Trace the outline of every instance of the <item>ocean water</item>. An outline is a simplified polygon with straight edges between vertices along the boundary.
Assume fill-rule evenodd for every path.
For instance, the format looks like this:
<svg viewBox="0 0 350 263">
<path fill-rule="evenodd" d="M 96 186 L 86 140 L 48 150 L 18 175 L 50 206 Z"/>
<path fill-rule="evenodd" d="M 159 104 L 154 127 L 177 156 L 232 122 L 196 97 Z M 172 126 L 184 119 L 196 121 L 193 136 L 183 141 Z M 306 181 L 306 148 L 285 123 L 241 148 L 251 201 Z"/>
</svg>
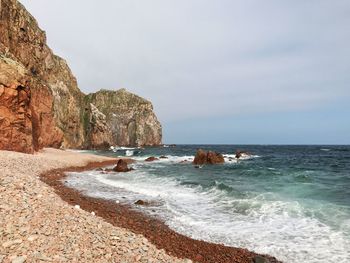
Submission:
<svg viewBox="0 0 350 263">
<path fill-rule="evenodd" d="M 93 171 L 69 174 L 66 184 L 82 191 L 87 195 L 115 200 L 118 202 L 132 204 L 139 199 L 152 201 L 153 205 L 149 207 L 134 207 L 147 213 L 160 217 L 173 229 L 181 233 L 194 238 L 239 247 L 243 247 L 258 252 L 272 255 L 285 262 L 350 262 L 350 146 L 306 146 L 188 145 L 179 145 L 175 147 L 163 147 L 140 149 L 132 149 L 124 148 L 117 151 L 95 152 L 99 154 L 113 156 L 122 155 L 134 158 L 137 162 L 132 165 L 136 170 L 128 173 L 115 173 L 103 174 L 99 171 Z M 206 165 L 199 169 L 188 163 L 179 163 L 184 160 L 192 161 L 197 148 L 217 151 L 224 154 L 226 163 L 222 165 Z M 237 149 L 247 150 L 254 155 L 243 160 L 230 160 Z M 145 157 L 163 155 L 169 158 L 153 162 L 144 162 Z"/>
</svg>

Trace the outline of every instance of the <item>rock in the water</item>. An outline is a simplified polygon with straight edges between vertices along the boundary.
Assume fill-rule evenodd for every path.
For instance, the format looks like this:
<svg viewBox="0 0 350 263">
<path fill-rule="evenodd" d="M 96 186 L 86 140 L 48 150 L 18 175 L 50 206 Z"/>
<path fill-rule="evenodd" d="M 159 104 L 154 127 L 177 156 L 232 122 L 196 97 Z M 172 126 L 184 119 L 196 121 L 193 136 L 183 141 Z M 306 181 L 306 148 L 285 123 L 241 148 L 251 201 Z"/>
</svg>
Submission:
<svg viewBox="0 0 350 263">
<path fill-rule="evenodd" d="M 128 172 L 134 169 L 128 167 L 128 165 L 126 161 L 122 159 L 119 159 L 117 164 L 113 169 L 113 171 L 118 172 Z"/>
<path fill-rule="evenodd" d="M 207 163 L 207 152 L 201 149 L 200 148 L 197 152 L 193 162 L 193 164 L 198 165 L 202 165 Z"/>
<path fill-rule="evenodd" d="M 193 164 L 197 165 L 212 164 L 220 164 L 225 162 L 224 158 L 222 155 L 222 154 L 211 151 L 209 151 L 207 152 L 201 149 L 200 148 L 197 152 L 193 162 Z"/>
<path fill-rule="evenodd" d="M 256 256 L 255 258 L 254 256 L 253 263 L 271 263 L 269 262 L 271 261 L 266 258 L 262 256 Z"/>
<path fill-rule="evenodd" d="M 168 157 L 163 155 L 158 158 L 160 159 L 168 159 Z"/>
<path fill-rule="evenodd" d="M 150 157 L 146 158 L 148 159 L 145 159 L 146 162 L 150 162 L 154 161 L 159 160 L 159 159 L 153 156 Z"/>
<path fill-rule="evenodd" d="M 140 199 L 141 200 L 138 200 L 134 203 L 137 205 L 143 205 L 141 206 L 149 205 L 149 203 Z"/>
<path fill-rule="evenodd" d="M 222 154 L 211 151 L 210 150 L 207 154 L 207 163 L 210 164 L 220 164 L 225 162 L 224 157 L 223 158 Z"/>
<path fill-rule="evenodd" d="M 251 155 L 251 154 L 245 151 L 237 150 L 235 156 L 236 159 L 239 159 L 243 157 L 247 157 Z"/>
</svg>

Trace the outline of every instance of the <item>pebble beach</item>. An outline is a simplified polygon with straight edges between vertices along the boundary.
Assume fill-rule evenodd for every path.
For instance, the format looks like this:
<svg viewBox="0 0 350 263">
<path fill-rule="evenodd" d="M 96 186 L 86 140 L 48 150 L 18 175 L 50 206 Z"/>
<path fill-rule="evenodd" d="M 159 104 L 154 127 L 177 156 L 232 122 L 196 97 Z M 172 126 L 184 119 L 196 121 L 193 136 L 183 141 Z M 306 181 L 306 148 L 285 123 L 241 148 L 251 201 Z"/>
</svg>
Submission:
<svg viewBox="0 0 350 263">
<path fill-rule="evenodd" d="M 0 262 L 20 263 L 25 262 L 192 262 L 187 259 L 177 259 L 166 254 L 164 250 L 159 250 L 141 235 L 135 234 L 128 230 L 111 225 L 93 213 L 82 210 L 78 205 L 70 205 L 62 200 L 53 189 L 40 180 L 39 175 L 50 170 L 61 168 L 84 166 L 92 162 L 114 162 L 116 159 L 80 153 L 53 149 L 45 149 L 33 155 L 7 151 L 0 151 L 0 197 L 2 201 L 0 205 Z"/>
</svg>

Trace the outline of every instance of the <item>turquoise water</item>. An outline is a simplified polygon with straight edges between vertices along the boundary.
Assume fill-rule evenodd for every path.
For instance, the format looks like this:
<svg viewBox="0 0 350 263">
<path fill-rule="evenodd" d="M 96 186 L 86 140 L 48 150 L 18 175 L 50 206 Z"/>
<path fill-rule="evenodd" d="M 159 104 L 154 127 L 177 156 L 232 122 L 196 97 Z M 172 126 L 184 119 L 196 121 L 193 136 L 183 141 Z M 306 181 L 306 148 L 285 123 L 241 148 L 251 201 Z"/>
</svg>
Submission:
<svg viewBox="0 0 350 263">
<path fill-rule="evenodd" d="M 165 147 L 141 149 L 127 149 L 116 151 L 96 152 L 105 155 L 127 155 L 137 160 L 134 165 L 135 171 L 124 174 L 102 174 L 98 171 L 70 174 L 66 184 L 84 191 L 88 195 L 107 198 L 131 204 L 138 199 L 154 201 L 156 205 L 146 208 L 134 208 L 160 217 L 173 229 L 194 238 L 247 248 L 257 252 L 270 254 L 286 262 L 350 262 L 350 146 L 279 146 L 181 145 L 176 147 Z M 179 163 L 184 160 L 192 160 L 198 148 L 208 149 L 220 152 L 226 156 L 224 165 L 205 166 L 198 170 L 189 163 Z M 237 149 L 243 149 L 253 153 L 248 159 L 228 161 Z M 164 155 L 169 157 L 152 163 L 143 162 L 146 157 Z"/>
</svg>

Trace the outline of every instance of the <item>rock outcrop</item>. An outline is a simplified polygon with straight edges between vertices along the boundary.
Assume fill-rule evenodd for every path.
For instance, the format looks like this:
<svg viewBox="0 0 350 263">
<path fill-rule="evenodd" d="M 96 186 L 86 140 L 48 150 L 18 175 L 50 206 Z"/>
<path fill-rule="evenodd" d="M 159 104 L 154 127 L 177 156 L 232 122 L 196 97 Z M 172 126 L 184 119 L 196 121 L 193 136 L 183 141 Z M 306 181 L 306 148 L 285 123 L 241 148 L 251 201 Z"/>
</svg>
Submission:
<svg viewBox="0 0 350 263">
<path fill-rule="evenodd" d="M 225 162 L 224 158 L 222 154 L 211 151 L 208 151 L 208 152 L 201 149 L 199 149 L 196 154 L 193 163 L 195 165 L 214 164 L 220 164 Z"/>
<path fill-rule="evenodd" d="M 0 149 L 12 150 L 30 153 L 44 147 L 87 148 L 103 148 L 112 145 L 157 145 L 161 143 L 161 127 L 153 112 L 151 103 L 137 96 L 125 91 L 118 92 L 104 91 L 86 96 L 79 90 L 77 82 L 65 60 L 53 54 L 52 50 L 46 45 L 46 34 L 39 27 L 36 21 L 22 5 L 16 0 L 0 0 Z M 111 99 L 104 97 L 106 93 Z M 105 106 L 104 102 L 112 102 Z"/>
<path fill-rule="evenodd" d="M 90 103 L 86 109 L 88 112 L 84 114 L 88 114 L 87 115 L 84 120 L 84 129 L 86 133 L 85 138 L 86 136 L 86 148 L 102 149 L 107 149 L 110 145 L 114 145 L 113 142 L 112 132 L 109 126 L 106 121 L 106 115 L 99 111 L 97 107 Z"/>
<path fill-rule="evenodd" d="M 129 92 L 124 89 L 121 89 L 116 91 L 103 90 L 87 95 L 86 101 L 96 106 L 105 116 L 106 123 L 109 126 L 112 133 L 112 145 L 127 146 L 151 146 L 161 144 L 162 136 L 162 129 L 161 125 L 153 111 L 152 103 L 136 95 Z"/>
<path fill-rule="evenodd" d="M 118 172 L 128 172 L 133 170 L 133 169 L 128 167 L 128 165 L 126 161 L 122 159 L 119 159 L 117 164 L 113 169 L 113 171 Z"/>
<path fill-rule="evenodd" d="M 64 136 L 60 143 L 67 147 L 79 147 L 84 142 L 82 122 L 79 105 L 84 95 L 78 88 L 76 80 L 72 74 L 66 62 L 61 58 L 55 55 L 47 45 L 45 32 L 40 29 L 36 21 L 24 7 L 17 0 L 1 0 L 0 17 L 0 53 L 6 57 L 24 66 L 28 73 L 28 80 L 33 83 L 29 87 L 31 95 L 31 105 L 46 107 L 45 112 L 37 112 L 34 106 L 32 113 L 33 121 L 37 124 L 33 131 L 41 134 L 41 140 L 39 139 L 37 147 L 56 145 L 58 142 L 51 142 L 52 135 L 51 130 L 59 128 Z M 54 116 L 49 119 L 55 119 L 49 123 L 55 126 L 51 129 L 47 123 L 39 123 L 50 114 Z"/>
<path fill-rule="evenodd" d="M 50 90 L 46 86 L 41 84 L 36 78 L 32 78 L 26 68 L 21 64 L 9 58 L 0 55 L 0 142 L 0 149 L 17 151 L 31 153 L 45 146 L 56 147 L 60 147 L 63 136 L 62 131 L 56 127 L 52 111 L 53 107 L 53 101 Z"/>
</svg>

